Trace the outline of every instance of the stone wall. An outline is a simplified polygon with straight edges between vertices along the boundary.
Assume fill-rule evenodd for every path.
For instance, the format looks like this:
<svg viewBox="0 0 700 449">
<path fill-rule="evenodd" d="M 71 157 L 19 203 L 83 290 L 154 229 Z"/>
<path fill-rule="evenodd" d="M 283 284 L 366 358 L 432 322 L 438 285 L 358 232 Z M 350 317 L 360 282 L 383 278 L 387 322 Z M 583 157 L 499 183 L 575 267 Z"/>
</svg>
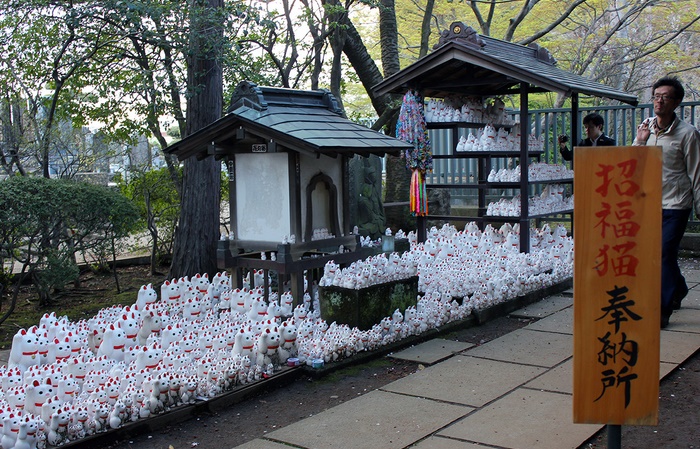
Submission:
<svg viewBox="0 0 700 449">
<path fill-rule="evenodd" d="M 374 240 L 384 233 L 386 222 L 382 200 L 382 161 L 378 156 L 362 157 L 356 156 L 349 161 L 349 209 L 350 213 L 349 222 L 350 228 L 357 226 L 361 235 L 365 236 L 370 235 Z"/>
</svg>

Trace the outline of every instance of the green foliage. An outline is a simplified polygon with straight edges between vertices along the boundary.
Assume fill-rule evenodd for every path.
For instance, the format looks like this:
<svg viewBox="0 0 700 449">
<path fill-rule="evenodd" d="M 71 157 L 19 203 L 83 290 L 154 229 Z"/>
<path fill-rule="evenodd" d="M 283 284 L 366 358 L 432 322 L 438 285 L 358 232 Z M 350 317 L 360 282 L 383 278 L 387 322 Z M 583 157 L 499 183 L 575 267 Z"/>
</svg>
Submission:
<svg viewBox="0 0 700 449">
<path fill-rule="evenodd" d="M 229 178 L 228 171 L 226 170 L 221 170 L 220 184 L 221 186 L 221 198 L 227 200 L 228 200 L 229 196 L 230 189 L 229 182 Z"/>
<path fill-rule="evenodd" d="M 48 249 L 42 263 L 36 266 L 32 277 L 34 284 L 38 291 L 47 294 L 54 289 L 59 289 L 66 284 L 77 280 L 79 275 L 79 269 L 74 259 L 72 251 L 66 247 Z"/>
<path fill-rule="evenodd" d="M 121 243 L 136 227 L 138 220 L 137 208 L 125 197 L 116 191 L 100 186 L 89 184 L 73 184 L 75 198 L 81 199 L 73 202 L 71 210 L 74 218 L 74 222 L 82 224 L 74 231 L 74 240 L 81 251 L 87 256 L 92 255 L 97 261 L 99 266 L 106 266 L 109 259 L 119 248 Z M 96 235 L 101 237 L 95 239 Z"/>
<path fill-rule="evenodd" d="M 15 176 L 0 183 L 0 238 L 1 258 L 15 261 L 28 270 L 38 289 L 43 303 L 50 301 L 50 291 L 63 286 L 77 277 L 74 255 L 80 253 L 89 256 L 99 257 L 116 248 L 116 242 L 128 236 L 134 228 L 138 217 L 138 211 L 124 196 L 110 188 L 65 180 Z"/>
<path fill-rule="evenodd" d="M 138 210 L 140 229 L 148 230 L 151 240 L 151 245 L 154 250 L 151 255 L 156 260 L 160 260 L 172 253 L 175 230 L 180 214 L 180 199 L 171 179 L 167 168 L 156 169 L 138 173 L 128 181 L 121 180 L 117 183 L 123 194 L 132 201 Z"/>
<path fill-rule="evenodd" d="M 612 2 L 605 0 L 542 0 L 538 2 L 473 2 L 450 0 L 435 2 L 431 23 L 430 46 L 438 42 L 440 32 L 447 29 L 452 22 L 461 21 L 481 34 L 495 38 L 525 44 L 534 42 L 548 49 L 556 59 L 558 67 L 601 83 L 631 92 L 645 92 L 652 80 L 669 73 L 681 76 L 686 86 L 697 92 L 700 81 L 696 68 L 699 55 L 698 39 L 700 26 L 696 0 L 632 0 L 624 2 Z M 416 61 L 419 53 L 420 34 L 424 11 L 415 1 L 397 1 L 395 8 L 399 23 L 401 63 L 403 68 Z M 529 108 L 559 107 L 563 99 L 549 96 L 536 98 Z M 596 105 L 606 100 L 596 99 Z"/>
<path fill-rule="evenodd" d="M 11 270 L 3 266 L 0 269 L 0 297 L 4 297 L 5 293 L 9 291 L 9 288 L 13 280 L 13 276 Z"/>
<path fill-rule="evenodd" d="M 261 17 L 258 6 L 239 1 L 227 1 L 225 10 L 214 11 L 215 17 L 209 17 L 209 8 L 192 9 L 197 3 L 168 0 L 88 0 L 77 2 L 50 2 L 46 0 L 11 0 L 0 4 L 0 98 L 9 99 L 23 105 L 20 116 L 14 117 L 13 124 L 22 122 L 22 136 L 16 136 L 22 160 L 31 165 L 34 160 L 44 163 L 66 147 L 54 130 L 61 124 L 68 123 L 74 130 L 89 125 L 100 124 L 103 142 L 133 142 L 138 135 L 154 138 L 162 149 L 172 138 L 182 136 L 186 118 L 184 98 L 198 86 L 188 86 L 186 71 L 190 61 L 198 56 L 191 46 L 190 33 L 192 20 L 202 20 L 224 25 L 228 34 L 224 39 L 206 41 L 199 51 L 224 54 L 222 64 L 234 84 L 241 79 L 270 80 L 263 75 L 275 70 L 269 60 L 262 65 L 253 62 L 255 49 L 243 51 L 235 45 L 238 36 L 261 35 L 270 27 Z M 175 131 L 166 131 L 175 122 Z M 29 172 L 36 171 L 36 167 L 27 167 Z"/>
</svg>

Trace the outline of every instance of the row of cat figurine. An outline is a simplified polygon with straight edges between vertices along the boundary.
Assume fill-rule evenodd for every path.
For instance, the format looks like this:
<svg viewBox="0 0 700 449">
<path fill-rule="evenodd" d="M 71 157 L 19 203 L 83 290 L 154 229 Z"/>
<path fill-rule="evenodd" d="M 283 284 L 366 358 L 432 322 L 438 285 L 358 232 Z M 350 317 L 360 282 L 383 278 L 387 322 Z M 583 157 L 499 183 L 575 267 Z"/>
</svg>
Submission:
<svg viewBox="0 0 700 449">
<path fill-rule="evenodd" d="M 456 122 L 479 123 L 487 122 L 508 125 L 515 124 L 505 107 L 505 103 L 499 98 L 490 99 L 485 102 L 483 98 L 479 97 L 469 97 L 462 99 L 439 99 L 433 98 L 429 99 L 424 107 L 425 122 Z"/>
<path fill-rule="evenodd" d="M 528 212 L 529 216 L 550 214 L 560 212 L 573 210 L 574 206 L 574 195 L 565 196 L 560 192 L 563 192 L 563 186 L 558 184 L 553 184 L 544 189 L 541 195 L 528 197 Z M 495 216 L 518 217 L 522 215 L 520 194 L 517 194 L 511 198 L 501 198 L 497 201 L 488 203 L 486 213 L 490 216 Z"/>
<path fill-rule="evenodd" d="M 520 129 L 517 127 L 510 131 L 502 127 L 497 129 L 489 124 L 477 130 L 476 134 L 470 131 L 467 137 L 462 134 L 454 150 L 459 153 L 466 152 L 516 152 L 520 150 Z M 544 134 L 537 137 L 531 133 L 528 137 L 528 151 L 541 152 L 544 148 Z"/>
<path fill-rule="evenodd" d="M 547 181 L 573 179 L 573 170 L 568 168 L 562 164 L 550 164 L 543 162 L 532 162 L 528 167 L 528 181 Z M 521 166 L 517 165 L 511 169 L 506 168 L 492 169 L 487 177 L 487 182 L 519 182 L 521 177 Z"/>
<path fill-rule="evenodd" d="M 158 297 L 152 285 L 142 286 L 133 305 L 107 307 L 88 320 L 73 321 L 47 313 L 38 325 L 18 333 L 12 366 L 0 368 L 0 417 L 3 448 L 30 448 L 61 445 L 204 398 L 208 398 L 271 374 L 290 356 L 310 366 L 318 360 L 327 363 L 444 325 L 467 316 L 475 308 L 487 307 L 523 290 L 543 287 L 570 275 L 571 265 L 545 257 L 544 251 L 531 255 L 514 251 L 502 255 L 496 251 L 495 241 L 513 244 L 508 236 L 520 232 L 516 226 L 481 230 L 472 222 L 459 232 L 453 227 L 431 228 L 424 244 L 410 237 L 411 247 L 403 261 L 418 268 L 422 294 L 416 306 L 393 314 L 366 331 L 336 323 L 327 324 L 319 317 L 312 282 L 300 303 L 292 308 L 287 293 L 268 292 L 270 301 L 263 302 L 260 288 L 232 290 L 227 273 L 219 273 L 210 280 L 206 275 L 163 282 Z M 458 301 L 457 282 L 462 279 L 476 279 L 471 295 Z M 474 265 L 464 263 L 471 235 L 483 242 L 483 249 L 470 251 Z M 543 233 L 552 238 L 551 247 L 568 244 L 566 236 L 554 236 L 548 231 Z M 369 258 L 357 266 L 372 267 L 385 261 Z M 263 273 L 255 272 L 250 277 L 257 286 Z M 36 341 L 53 338 L 53 349 Z M 386 260 L 402 264 L 401 258 Z M 287 304 L 284 314 L 279 303 Z M 513 290 L 502 290 L 513 284 Z M 290 308 L 292 315 L 284 319 Z"/>
</svg>

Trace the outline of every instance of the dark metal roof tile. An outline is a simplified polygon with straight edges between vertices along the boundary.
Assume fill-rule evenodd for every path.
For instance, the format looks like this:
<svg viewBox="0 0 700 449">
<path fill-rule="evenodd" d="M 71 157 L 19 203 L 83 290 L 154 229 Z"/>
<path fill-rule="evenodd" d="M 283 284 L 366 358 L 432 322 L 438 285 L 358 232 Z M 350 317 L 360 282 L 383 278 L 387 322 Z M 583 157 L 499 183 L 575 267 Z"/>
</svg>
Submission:
<svg viewBox="0 0 700 449">
<path fill-rule="evenodd" d="M 228 113 L 222 118 L 165 149 L 166 152 L 176 154 L 181 159 L 197 154 L 206 154 L 207 148 L 212 142 L 219 143 L 235 137 L 231 130 L 241 127 L 250 133 L 266 140 L 274 140 L 291 150 L 315 152 L 334 156 L 338 154 L 359 155 L 397 153 L 412 146 L 402 141 L 375 131 L 347 119 L 341 115 L 335 98 L 328 91 L 306 91 L 265 87 L 260 87 L 245 81 L 237 89 L 238 94 L 233 95 Z"/>
<path fill-rule="evenodd" d="M 477 94 L 488 91 L 491 95 L 506 94 L 509 89 L 522 82 L 547 90 L 567 95 L 573 92 L 614 99 L 634 105 L 638 102 L 637 97 L 620 90 L 610 87 L 556 67 L 554 58 L 543 48 L 536 45 L 526 46 L 480 35 L 459 21 L 450 25 L 450 31 L 442 33 L 440 42 L 434 51 L 373 87 L 378 96 L 389 93 L 403 94 L 408 88 L 420 88 L 425 96 L 444 97 L 453 94 Z"/>
</svg>

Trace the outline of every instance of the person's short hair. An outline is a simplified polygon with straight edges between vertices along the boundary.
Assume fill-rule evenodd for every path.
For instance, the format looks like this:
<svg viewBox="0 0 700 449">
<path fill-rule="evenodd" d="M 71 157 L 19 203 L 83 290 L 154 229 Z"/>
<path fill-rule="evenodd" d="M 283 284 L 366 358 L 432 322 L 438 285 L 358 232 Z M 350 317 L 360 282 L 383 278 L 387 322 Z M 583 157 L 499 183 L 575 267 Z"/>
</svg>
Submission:
<svg viewBox="0 0 700 449">
<path fill-rule="evenodd" d="M 604 120 L 602 116 L 597 113 L 590 113 L 584 117 L 582 121 L 584 125 L 590 123 L 591 123 L 597 127 L 602 127 L 604 124 Z"/>
<path fill-rule="evenodd" d="M 665 86 L 669 86 L 673 88 L 675 95 L 675 99 L 682 100 L 684 96 L 684 89 L 680 81 L 677 77 L 672 77 L 668 76 L 660 79 L 653 84 L 652 95 L 658 87 Z"/>
</svg>

